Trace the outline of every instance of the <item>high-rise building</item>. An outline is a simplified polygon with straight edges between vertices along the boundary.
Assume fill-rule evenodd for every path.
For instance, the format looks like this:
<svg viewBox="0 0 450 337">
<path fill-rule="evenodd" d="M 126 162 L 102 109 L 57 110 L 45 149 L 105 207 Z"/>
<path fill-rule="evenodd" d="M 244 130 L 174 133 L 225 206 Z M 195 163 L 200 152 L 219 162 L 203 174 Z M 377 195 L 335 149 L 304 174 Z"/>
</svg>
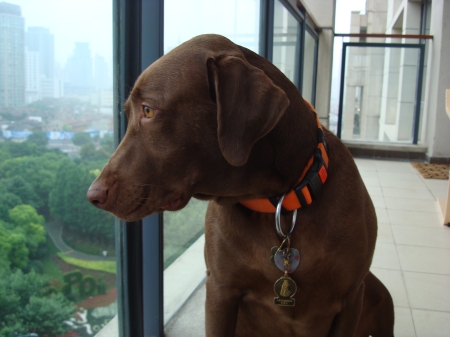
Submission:
<svg viewBox="0 0 450 337">
<path fill-rule="evenodd" d="M 112 87 L 112 81 L 108 65 L 103 56 L 97 55 L 96 55 L 94 59 L 94 81 L 95 89 L 98 90 L 107 89 L 111 89 Z"/>
<path fill-rule="evenodd" d="M 52 79 L 54 76 L 54 38 L 53 34 L 51 34 L 49 29 L 44 27 L 28 27 L 26 34 L 26 47 L 28 51 L 35 52 L 39 52 L 40 58 L 40 73 L 44 75 L 49 79 Z"/>
<path fill-rule="evenodd" d="M 92 89 L 93 83 L 92 58 L 89 43 L 83 42 L 76 42 L 74 50 L 66 65 L 66 77 L 65 94 L 71 95 L 82 96 L 90 95 Z"/>
<path fill-rule="evenodd" d="M 21 14 L 21 8 L 20 6 L 4 2 L 0 2 L 0 7 L 0 97 L 0 107 L 16 107 L 25 104 L 25 67 L 24 28 L 25 24 L 24 19 Z"/>
<path fill-rule="evenodd" d="M 26 50 L 25 54 L 26 56 L 26 61 L 25 63 L 26 67 L 25 96 L 26 104 L 36 101 L 41 99 L 41 90 L 40 59 L 40 52 Z"/>
<path fill-rule="evenodd" d="M 29 27 L 26 33 L 26 92 L 26 101 L 29 103 L 43 98 L 52 97 L 61 97 L 60 83 L 60 79 L 55 76 L 54 45 L 54 36 L 51 34 L 49 29 L 44 27 Z M 35 73 L 37 72 L 37 79 L 38 83 L 35 83 L 36 78 Z M 38 64 L 36 68 L 36 60 L 38 60 Z"/>
</svg>

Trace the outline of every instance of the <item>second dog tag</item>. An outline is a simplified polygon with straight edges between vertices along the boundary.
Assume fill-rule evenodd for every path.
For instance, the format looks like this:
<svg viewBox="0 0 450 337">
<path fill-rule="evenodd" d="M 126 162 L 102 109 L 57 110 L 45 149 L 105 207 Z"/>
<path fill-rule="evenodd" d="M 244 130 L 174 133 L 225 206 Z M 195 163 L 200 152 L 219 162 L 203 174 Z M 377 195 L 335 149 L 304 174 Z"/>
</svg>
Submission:
<svg viewBox="0 0 450 337">
<path fill-rule="evenodd" d="M 298 267 L 300 260 L 300 255 L 298 250 L 293 248 L 290 248 L 289 261 L 289 268 L 286 272 L 291 273 Z M 278 251 L 274 256 L 274 262 L 277 267 L 283 272 L 285 271 L 284 266 L 284 261 L 283 250 Z"/>
</svg>

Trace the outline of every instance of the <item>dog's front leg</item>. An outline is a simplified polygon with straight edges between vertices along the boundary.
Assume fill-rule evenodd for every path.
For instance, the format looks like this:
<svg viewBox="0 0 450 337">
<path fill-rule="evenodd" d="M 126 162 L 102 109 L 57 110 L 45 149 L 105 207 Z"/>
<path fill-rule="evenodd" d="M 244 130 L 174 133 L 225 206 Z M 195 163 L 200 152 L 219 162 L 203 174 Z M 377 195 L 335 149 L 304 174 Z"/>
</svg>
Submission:
<svg viewBox="0 0 450 337">
<path fill-rule="evenodd" d="M 364 291 L 365 286 L 363 281 L 356 291 L 349 293 L 344 299 L 343 303 L 343 307 L 341 311 L 334 319 L 332 327 L 327 337 L 354 337 L 356 333 L 360 316 L 362 310 Z"/>
<path fill-rule="evenodd" d="M 210 275 L 206 282 L 206 300 L 205 321 L 206 337 L 231 337 L 235 336 L 237 318 L 240 295 L 239 291 L 226 287 L 220 286 Z"/>
</svg>

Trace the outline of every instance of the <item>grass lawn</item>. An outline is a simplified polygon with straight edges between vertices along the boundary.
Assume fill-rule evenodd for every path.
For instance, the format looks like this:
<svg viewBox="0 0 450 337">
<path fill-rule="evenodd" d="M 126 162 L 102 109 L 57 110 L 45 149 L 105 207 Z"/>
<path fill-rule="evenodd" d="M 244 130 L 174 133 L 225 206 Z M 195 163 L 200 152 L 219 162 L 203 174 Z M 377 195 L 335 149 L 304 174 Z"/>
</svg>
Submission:
<svg viewBox="0 0 450 337">
<path fill-rule="evenodd" d="M 65 262 L 71 265 L 79 267 L 86 269 L 100 271 L 109 273 L 114 274 L 116 273 L 116 261 L 95 261 L 83 260 L 71 257 L 68 256 L 58 251 L 57 256 Z"/>
</svg>

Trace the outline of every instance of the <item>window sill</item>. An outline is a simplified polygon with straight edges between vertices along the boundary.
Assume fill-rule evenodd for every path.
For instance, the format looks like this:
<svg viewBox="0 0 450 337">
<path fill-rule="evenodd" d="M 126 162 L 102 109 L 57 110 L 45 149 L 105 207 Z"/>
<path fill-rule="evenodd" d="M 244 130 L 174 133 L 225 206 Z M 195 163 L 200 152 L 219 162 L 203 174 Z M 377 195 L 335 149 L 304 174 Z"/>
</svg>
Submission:
<svg viewBox="0 0 450 337">
<path fill-rule="evenodd" d="M 203 235 L 193 244 L 177 259 L 164 271 L 164 327 L 170 322 L 191 296 L 203 283 L 206 277 L 206 268 L 204 260 L 204 235 Z M 118 319 L 116 315 L 95 337 L 119 337 L 118 328 Z"/>
</svg>

